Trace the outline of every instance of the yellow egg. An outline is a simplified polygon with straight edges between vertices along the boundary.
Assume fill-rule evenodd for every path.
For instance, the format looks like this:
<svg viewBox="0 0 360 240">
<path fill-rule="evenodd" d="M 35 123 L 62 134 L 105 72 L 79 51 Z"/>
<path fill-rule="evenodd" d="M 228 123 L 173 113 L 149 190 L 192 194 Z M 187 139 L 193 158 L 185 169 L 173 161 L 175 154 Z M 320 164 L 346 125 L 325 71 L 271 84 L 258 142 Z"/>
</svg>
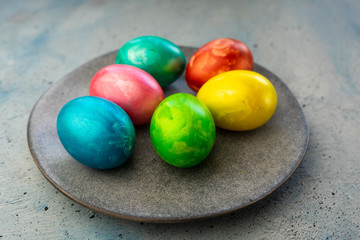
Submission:
<svg viewBox="0 0 360 240">
<path fill-rule="evenodd" d="M 236 131 L 242 131 L 251 130 L 261 126 L 267 122 L 274 113 L 277 105 L 277 95 L 274 87 L 269 80 L 260 74 L 252 71 L 244 70 L 234 70 L 232 71 L 224 72 L 210 79 L 202 86 L 196 96 L 208 107 L 212 114 L 215 121 L 216 126 L 226 129 Z"/>
</svg>

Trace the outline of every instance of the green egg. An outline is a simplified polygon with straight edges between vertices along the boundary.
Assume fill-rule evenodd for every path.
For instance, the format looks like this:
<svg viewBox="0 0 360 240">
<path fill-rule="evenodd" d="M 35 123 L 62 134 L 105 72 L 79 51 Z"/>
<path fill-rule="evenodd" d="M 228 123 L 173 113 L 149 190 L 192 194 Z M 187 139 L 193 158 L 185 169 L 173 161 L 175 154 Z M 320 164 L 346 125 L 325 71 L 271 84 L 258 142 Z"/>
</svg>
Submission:
<svg viewBox="0 0 360 240">
<path fill-rule="evenodd" d="M 166 98 L 159 104 L 152 117 L 150 125 L 150 134 L 152 143 L 156 151 L 163 160 L 171 165 L 183 168 L 195 166 L 204 160 L 211 151 L 215 141 L 215 136 L 216 130 L 214 120 L 208 108 L 202 102 L 192 95 L 184 93 L 177 93 Z"/>
<path fill-rule="evenodd" d="M 186 65 L 186 60 L 184 55 L 180 48 L 173 43 L 163 38 L 152 36 L 142 36 L 129 41 L 120 48 L 117 54 L 115 62 L 117 64 L 125 64 L 137 67 L 151 74 L 158 82 L 163 89 L 180 77 L 184 70 Z"/>
</svg>

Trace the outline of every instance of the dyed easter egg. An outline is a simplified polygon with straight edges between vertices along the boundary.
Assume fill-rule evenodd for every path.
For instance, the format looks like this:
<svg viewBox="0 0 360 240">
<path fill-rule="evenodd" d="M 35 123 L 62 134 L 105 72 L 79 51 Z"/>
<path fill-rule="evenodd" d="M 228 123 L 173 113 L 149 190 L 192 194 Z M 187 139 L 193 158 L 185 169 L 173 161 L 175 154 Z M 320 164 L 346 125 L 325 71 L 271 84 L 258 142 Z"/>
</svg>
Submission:
<svg viewBox="0 0 360 240">
<path fill-rule="evenodd" d="M 163 89 L 180 77 L 185 68 L 186 62 L 185 57 L 180 48 L 173 43 L 165 39 L 154 36 L 142 36 L 129 41 L 120 48 L 117 54 L 115 62 L 118 64 L 125 64 L 134 66 L 144 70 L 153 76 L 158 82 Z"/>
<path fill-rule="evenodd" d="M 277 95 L 274 87 L 269 80 L 260 74 L 252 71 L 242 70 L 233 70 L 218 75 L 212 78 L 203 85 L 197 94 L 197 96 L 210 110 L 215 120 L 216 126 L 226 129 L 236 131 L 242 131 L 254 129 L 266 123 L 274 113 L 277 105 Z"/>
<path fill-rule="evenodd" d="M 224 39 L 219 39 L 209 42 L 197 50 L 190 60 L 186 68 L 185 78 L 188 85 L 191 89 L 197 92 L 204 83 L 216 75 L 231 70 L 253 70 L 253 57 L 251 52 L 245 44 L 235 39 L 223 38 Z"/>
<path fill-rule="evenodd" d="M 108 169 L 116 167 L 124 163 L 129 157 L 132 154 L 135 142 L 135 129 L 128 115 L 117 105 L 107 100 L 96 97 L 87 96 L 74 99 L 65 104 L 58 114 L 57 123 L 57 133 L 62 144 L 68 153 L 75 159 L 81 163 L 89 167 L 99 169 Z"/>
<path fill-rule="evenodd" d="M 162 89 L 156 80 L 148 73 L 138 68 L 132 66 L 120 64 L 114 64 L 101 69 L 95 75 L 90 83 L 89 92 L 90 96 L 95 96 L 107 99 L 119 105 L 129 116 L 133 122 L 134 125 L 149 123 L 152 115 L 158 105 L 164 98 L 164 94 Z"/>
<path fill-rule="evenodd" d="M 183 93 L 177 93 L 166 98 L 158 106 L 153 115 L 150 125 L 150 134 L 152 143 L 156 151 L 163 160 L 171 165 L 182 168 L 195 166 L 204 160 L 210 152 L 213 146 L 215 139 L 215 124 L 212 116 L 207 107 L 194 96 Z"/>
</svg>

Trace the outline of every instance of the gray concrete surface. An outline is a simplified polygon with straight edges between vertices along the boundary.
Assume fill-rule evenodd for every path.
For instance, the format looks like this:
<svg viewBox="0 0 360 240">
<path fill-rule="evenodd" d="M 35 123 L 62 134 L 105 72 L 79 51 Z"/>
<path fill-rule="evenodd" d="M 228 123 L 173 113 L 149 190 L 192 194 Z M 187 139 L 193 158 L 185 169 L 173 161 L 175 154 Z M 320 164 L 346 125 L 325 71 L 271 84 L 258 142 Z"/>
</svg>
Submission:
<svg viewBox="0 0 360 240">
<path fill-rule="evenodd" d="M 334 1 L 307 0 L 301 1 L 80 1 L 8 1 L 0 0 L 0 228 L 0 239 L 360 239 L 359 137 L 360 103 L 360 5 L 358 0 Z M 89 59 L 118 48 L 127 41 L 140 35 L 157 35 L 168 39 L 179 45 L 198 46 L 216 38 L 229 37 L 239 39 L 248 45 L 253 53 L 255 61 L 278 75 L 292 91 L 302 106 L 310 128 L 310 143 L 308 152 L 301 165 L 290 179 L 270 196 L 251 206 L 231 214 L 203 221 L 175 224 L 157 224 L 133 222 L 117 219 L 93 212 L 77 204 L 60 193 L 44 178 L 33 161 L 28 149 L 26 134 L 27 121 L 31 110 L 38 98 L 57 80 Z"/>
</svg>

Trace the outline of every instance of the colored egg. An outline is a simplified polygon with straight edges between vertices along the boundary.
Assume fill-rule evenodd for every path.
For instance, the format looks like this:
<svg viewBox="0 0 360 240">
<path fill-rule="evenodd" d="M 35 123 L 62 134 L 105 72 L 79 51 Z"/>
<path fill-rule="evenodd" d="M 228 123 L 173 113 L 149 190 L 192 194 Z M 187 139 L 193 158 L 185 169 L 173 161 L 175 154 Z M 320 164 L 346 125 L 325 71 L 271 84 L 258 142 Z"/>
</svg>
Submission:
<svg viewBox="0 0 360 240">
<path fill-rule="evenodd" d="M 235 39 L 223 38 L 224 39 L 219 39 L 209 42 L 197 50 L 190 60 L 186 68 L 185 77 L 187 83 L 190 88 L 196 92 L 198 91 L 203 84 L 211 78 L 223 72 L 231 70 L 253 70 L 253 57 L 251 52 L 245 44 Z"/>
<path fill-rule="evenodd" d="M 117 105 L 107 100 L 96 97 L 87 96 L 74 99 L 65 104 L 59 112 L 57 120 L 57 133 L 62 144 L 68 153 L 76 160 L 89 167 L 99 169 L 109 169 L 119 166 L 125 162 L 133 152 L 135 141 L 135 129 L 128 115 Z"/>
<path fill-rule="evenodd" d="M 244 131 L 254 129 L 263 125 L 270 119 L 276 110 L 277 102 L 277 95 L 274 87 L 269 80 L 260 74 L 252 71 L 242 70 L 233 70 L 218 75 L 212 78 L 203 85 L 197 94 L 197 98 L 207 105 L 211 112 L 215 120 L 216 126 L 226 129 L 236 131 Z"/>
<path fill-rule="evenodd" d="M 208 108 L 193 95 L 182 93 L 176 93 L 164 99 L 155 111 L 150 124 L 150 134 L 152 143 L 156 151 L 163 160 L 171 165 L 182 168 L 195 166 L 204 160 L 210 152 L 214 144 L 215 138 L 215 124 L 212 116 Z"/>
<path fill-rule="evenodd" d="M 173 43 L 163 38 L 152 36 L 142 36 L 129 41 L 120 48 L 117 54 L 115 62 L 118 64 L 125 64 L 134 66 L 144 70 L 153 76 L 158 82 L 163 89 L 180 77 L 185 68 L 186 62 L 185 57 L 180 48 Z"/>
<path fill-rule="evenodd" d="M 105 67 L 97 72 L 91 81 L 89 91 L 90 96 L 95 96 L 107 99 L 119 105 L 129 116 L 133 122 L 134 125 L 149 123 L 152 115 L 158 105 L 164 98 L 164 92 L 156 80 L 148 73 L 138 68 L 132 66 L 120 64 L 115 64 Z"/>
</svg>

